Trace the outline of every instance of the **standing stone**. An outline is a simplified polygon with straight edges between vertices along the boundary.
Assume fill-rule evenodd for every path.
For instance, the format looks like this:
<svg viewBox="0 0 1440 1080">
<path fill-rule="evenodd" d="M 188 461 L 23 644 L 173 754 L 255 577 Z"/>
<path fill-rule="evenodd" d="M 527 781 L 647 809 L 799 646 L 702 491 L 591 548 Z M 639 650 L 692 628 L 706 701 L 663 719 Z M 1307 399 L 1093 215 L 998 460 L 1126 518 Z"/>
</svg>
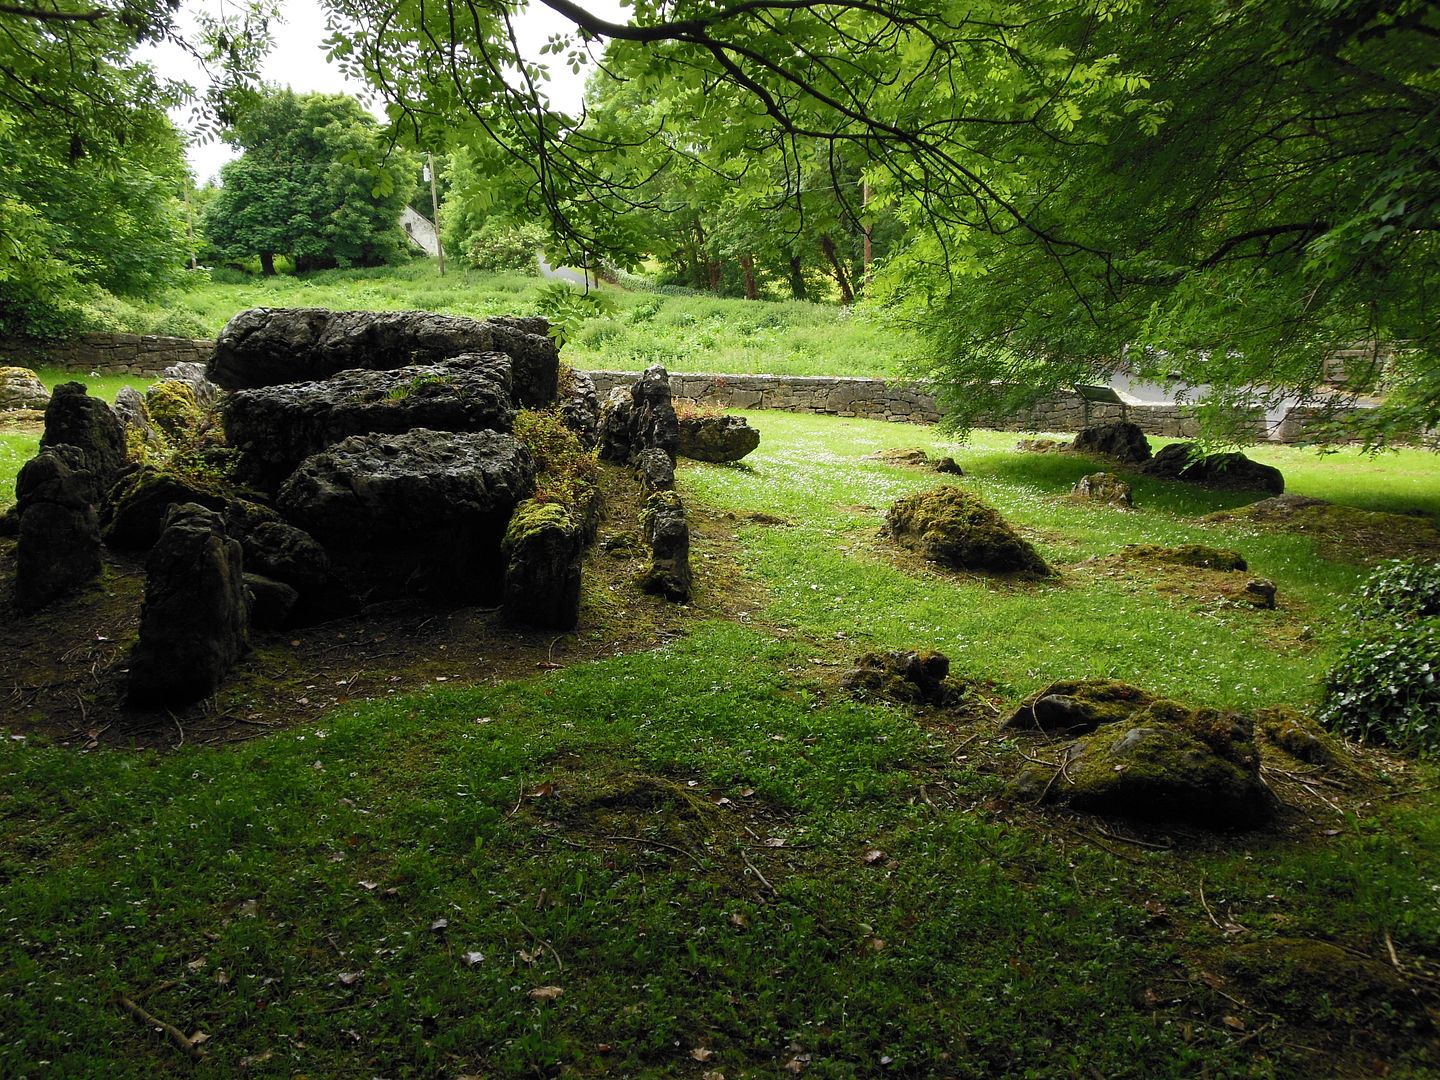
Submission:
<svg viewBox="0 0 1440 1080">
<path fill-rule="evenodd" d="M 558 503 L 543 503 L 532 499 L 520 504 L 512 517 L 502 544 L 502 554 L 506 565 L 503 598 L 503 607 L 507 618 L 515 622 L 547 629 L 567 631 L 578 625 L 581 591 L 581 533 L 570 513 Z"/>
<path fill-rule="evenodd" d="M 600 407 L 598 423 L 598 455 L 600 459 L 624 465 L 629 463 L 631 455 L 630 437 L 632 410 L 632 398 L 628 388 L 616 386 L 612 389 Z"/>
<path fill-rule="evenodd" d="M 663 450 L 673 462 L 676 458 L 680 439 L 678 420 L 674 409 L 668 372 L 659 364 L 647 368 L 631 389 L 632 409 L 630 442 L 632 455 L 642 450 L 653 448 Z"/>
<path fill-rule="evenodd" d="M 651 548 L 651 559 L 640 580 L 641 589 L 649 593 L 659 594 L 674 602 L 685 602 L 691 598 L 692 579 L 689 557 L 690 532 L 683 503 L 674 491 L 661 491 L 650 496 L 641 515 L 642 532 L 646 543 Z"/>
<path fill-rule="evenodd" d="M 86 584 L 98 575 L 101 567 L 98 517 L 93 502 L 93 475 L 85 469 L 83 453 L 74 447 L 64 445 L 44 450 L 22 468 L 17 478 L 18 540 L 15 603 L 22 612 L 32 612 Z"/>
<path fill-rule="evenodd" d="M 48 404 L 51 395 L 34 371 L 25 367 L 0 366 L 0 410 L 44 410 Z"/>
<path fill-rule="evenodd" d="M 635 459 L 634 466 L 635 474 L 645 495 L 660 491 L 674 490 L 675 484 L 675 463 L 661 450 L 656 448 L 642 451 Z"/>
<path fill-rule="evenodd" d="M 106 402 L 87 395 L 85 386 L 74 381 L 57 386 L 45 411 L 44 431 L 40 443 L 42 449 L 64 444 L 78 448 L 83 456 L 86 468 L 95 475 L 96 483 L 102 488 L 109 485 L 126 463 L 127 457 L 125 429 L 120 419 Z"/>
<path fill-rule="evenodd" d="M 599 444 L 600 406 L 594 381 L 589 374 L 565 367 L 561 371 L 559 390 L 559 409 L 564 422 L 578 437 L 582 447 L 587 450 L 593 449 Z"/>
<path fill-rule="evenodd" d="M 147 559 L 145 594 L 141 612 L 139 641 L 131 655 L 129 697 L 134 705 L 185 705 L 213 693 L 246 649 L 249 618 L 249 590 L 244 580 L 240 542 L 227 537 L 221 514 L 194 503 L 173 506 L 160 537 Z"/>
<path fill-rule="evenodd" d="M 127 431 L 127 442 L 131 437 L 141 445 L 152 450 L 164 449 L 165 439 L 152 421 L 145 397 L 133 387 L 125 386 L 118 391 L 113 409 Z"/>
<path fill-rule="evenodd" d="M 183 362 L 167 366 L 161 373 L 160 380 L 185 383 L 189 387 L 197 405 L 203 410 L 208 410 L 217 403 L 222 392 L 220 387 L 205 377 L 205 364 L 195 362 Z"/>
</svg>

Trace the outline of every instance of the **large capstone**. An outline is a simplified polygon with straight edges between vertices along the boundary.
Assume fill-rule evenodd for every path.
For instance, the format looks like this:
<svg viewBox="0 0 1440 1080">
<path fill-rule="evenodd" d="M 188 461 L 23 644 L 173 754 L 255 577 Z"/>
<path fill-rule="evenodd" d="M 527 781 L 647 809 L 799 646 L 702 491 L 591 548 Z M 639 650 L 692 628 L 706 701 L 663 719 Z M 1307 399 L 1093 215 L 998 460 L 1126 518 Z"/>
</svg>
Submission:
<svg viewBox="0 0 1440 1080">
<path fill-rule="evenodd" d="M 886 515 L 886 529 L 895 541 L 942 565 L 958 569 L 1048 575 L 1052 571 L 1031 545 L 994 509 L 977 496 L 959 487 L 946 485 L 897 500 Z"/>
<path fill-rule="evenodd" d="M 228 396 L 224 408 L 224 424 L 230 444 L 244 453 L 248 469 L 260 484 L 279 484 L 304 459 L 354 434 L 399 433 L 419 428 L 441 431 L 509 431 L 514 419 L 511 392 L 512 360 L 502 353 L 460 356 L 440 363 L 381 370 L 351 369 L 322 381 L 287 384 L 237 391 Z"/>
<path fill-rule="evenodd" d="M 12 366 L 0 366 L 0 411 L 11 410 L 44 410 L 48 404 L 51 395 L 34 371 L 28 368 Z"/>
<path fill-rule="evenodd" d="M 678 455 L 695 460 L 710 462 L 729 462 L 739 460 L 757 448 L 760 442 L 760 433 L 749 426 L 744 417 L 723 415 L 688 417 L 679 421 Z"/>
<path fill-rule="evenodd" d="M 1199 455 L 1193 443 L 1173 443 L 1163 448 L 1139 470 L 1147 475 L 1223 489 L 1264 491 L 1279 495 L 1285 490 L 1283 476 L 1277 468 L 1256 462 L 1237 452 Z"/>
<path fill-rule="evenodd" d="M 512 359 L 514 400 L 522 406 L 541 407 L 553 404 L 557 395 L 558 349 L 548 335 L 549 323 L 541 318 L 492 318 L 484 320 L 422 312 L 333 312 L 323 308 L 282 309 L 257 308 L 238 313 L 221 332 L 206 370 L 209 378 L 224 389 L 243 389 L 325 379 L 353 367 L 380 370 L 431 364 L 470 353 L 504 353 Z"/>
<path fill-rule="evenodd" d="M 280 490 L 277 504 L 285 518 L 312 534 L 337 562 L 359 577 L 357 581 L 377 596 L 408 591 L 463 602 L 492 602 L 500 598 L 504 569 L 500 545 L 514 508 L 535 490 L 535 465 L 529 450 L 512 435 L 494 432 L 442 432 L 418 429 L 398 435 L 374 434 L 353 436 L 305 460 Z"/>
<path fill-rule="evenodd" d="M 83 456 L 86 469 L 95 475 L 97 484 L 102 487 L 109 484 L 127 462 L 127 445 L 124 425 L 107 403 L 102 400 L 88 396 L 84 384 L 69 382 L 57 386 L 45 411 L 44 430 L 40 443 L 41 449 L 63 444 L 77 447 Z"/>
<path fill-rule="evenodd" d="M 93 502 L 94 477 L 86 468 L 84 453 L 74 446 L 62 445 L 43 450 L 21 468 L 16 481 L 18 524 L 18 540 L 15 599 L 18 609 L 29 613 L 79 588 L 99 575 L 101 563 L 98 518 Z"/>
<path fill-rule="evenodd" d="M 548 629 L 566 631 L 574 629 L 578 622 L 581 592 L 582 533 L 571 513 L 560 504 L 527 500 L 517 508 L 509 524 L 502 546 L 505 568 L 503 607 L 510 621 Z"/>
<path fill-rule="evenodd" d="M 1071 447 L 1074 451 L 1105 456 L 1124 464 L 1138 464 L 1151 459 L 1152 451 L 1146 435 L 1136 424 L 1128 422 L 1115 422 L 1084 427 L 1076 436 Z"/>
<path fill-rule="evenodd" d="M 250 592 L 244 581 L 240 543 L 226 535 L 223 516 L 198 504 L 179 504 L 170 510 L 163 532 L 148 556 L 139 640 L 131 656 L 129 694 L 132 703 L 149 706 L 183 705 L 212 694 L 247 648 Z"/>
</svg>

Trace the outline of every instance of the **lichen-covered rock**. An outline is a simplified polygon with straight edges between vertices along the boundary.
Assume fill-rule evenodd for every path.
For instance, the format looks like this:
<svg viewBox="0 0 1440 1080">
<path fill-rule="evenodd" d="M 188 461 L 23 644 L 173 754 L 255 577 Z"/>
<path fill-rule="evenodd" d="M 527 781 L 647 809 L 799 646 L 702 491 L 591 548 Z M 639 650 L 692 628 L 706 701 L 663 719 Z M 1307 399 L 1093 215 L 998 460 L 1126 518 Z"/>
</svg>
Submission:
<svg viewBox="0 0 1440 1080">
<path fill-rule="evenodd" d="M 679 426 L 673 405 L 668 374 L 661 365 L 653 365 L 629 388 L 615 387 L 601 407 L 598 454 L 601 459 L 624 465 L 632 463 L 641 452 L 651 449 L 660 449 L 674 462 L 677 456 L 679 440 Z"/>
<path fill-rule="evenodd" d="M 45 411 L 44 433 L 39 443 L 42 449 L 62 445 L 74 446 L 82 453 L 86 469 L 94 474 L 96 482 L 102 489 L 110 483 L 127 462 L 127 446 L 124 425 L 106 402 L 87 395 L 85 385 L 69 381 L 57 386 Z"/>
<path fill-rule="evenodd" d="M 1156 698 L 1142 689 L 1119 681 L 1099 679 L 1059 681 L 1026 698 L 1003 726 L 1012 730 L 1038 730 L 1050 735 L 1074 735 L 1087 733 L 1103 725 L 1127 720 L 1150 705 Z"/>
<path fill-rule="evenodd" d="M 208 378 L 225 389 L 242 389 L 326 379 L 343 370 L 358 368 L 378 370 L 435 363 L 469 353 L 504 353 L 512 360 L 512 394 L 517 405 L 543 408 L 555 402 L 558 377 L 558 349 L 548 335 L 548 324 L 544 319 L 496 317 L 484 320 L 422 312 L 335 312 L 324 309 L 278 309 L 258 308 L 239 313 L 222 330 L 207 368 Z"/>
<path fill-rule="evenodd" d="M 651 553 L 651 558 L 640 579 L 640 587 L 647 592 L 662 595 L 673 602 L 685 602 L 691 598 L 692 576 L 689 560 L 689 527 L 683 503 L 674 491 L 660 491 L 649 496 L 640 518 L 644 540 Z"/>
<path fill-rule="evenodd" d="M 1257 730 L 1266 741 L 1289 756 L 1307 764 L 1329 767 L 1344 766 L 1345 760 L 1343 752 L 1336 740 L 1313 719 L 1285 705 L 1256 710 L 1254 720 Z"/>
<path fill-rule="evenodd" d="M 958 569 L 1030 574 L 1044 577 L 1052 571 L 1030 544 L 1020 536 L 998 512 L 977 496 L 958 487 L 947 485 L 900 499 L 891 506 L 886 519 L 887 532 L 897 542 L 940 564 Z"/>
<path fill-rule="evenodd" d="M 277 504 L 285 518 L 314 535 L 335 561 L 356 574 L 378 595 L 408 591 L 459 601 L 489 602 L 499 598 L 504 568 L 499 547 L 514 508 L 535 491 L 535 465 L 530 451 L 512 435 L 494 432 L 440 432 L 418 429 L 398 435 L 356 435 L 306 459 L 280 489 Z"/>
<path fill-rule="evenodd" d="M 1121 550 L 1120 555 L 1124 560 L 1160 563 L 1211 570 L 1244 571 L 1248 570 L 1248 563 L 1241 554 L 1231 549 L 1221 549 L 1199 544 L 1188 544 L 1171 547 L 1143 544 L 1128 544 Z"/>
<path fill-rule="evenodd" d="M 323 381 L 284 384 L 230 393 L 224 405 L 224 425 L 230 444 L 244 453 L 248 472 L 264 487 L 280 483 L 304 459 L 354 434 L 399 433 L 419 428 L 440 431 L 509 431 L 515 415 L 511 398 L 511 361 L 502 353 L 463 355 L 440 363 L 381 370 L 349 369 Z"/>
<path fill-rule="evenodd" d="M 185 705 L 213 693 L 248 646 L 249 591 L 244 582 L 240 544 L 226 535 L 222 515 L 197 504 L 182 504 L 171 508 L 163 532 L 147 558 L 144 600 L 142 604 L 139 639 L 130 660 L 129 699 L 139 706 Z"/>
<path fill-rule="evenodd" d="M 963 696 L 961 688 L 949 677 L 949 659 L 939 652 L 911 651 L 867 652 L 856 659 L 856 667 L 842 676 L 842 685 L 856 695 L 918 705 L 944 706 L 953 704 Z"/>
<path fill-rule="evenodd" d="M 675 486 L 675 465 L 668 455 L 657 447 L 639 452 L 634 461 L 633 469 L 643 491 L 647 495 L 657 491 L 673 490 Z"/>
<path fill-rule="evenodd" d="M 1020 452 L 1051 453 L 1068 452 L 1071 448 L 1071 443 L 1060 440 L 1045 438 L 1030 438 L 1018 440 L 1015 449 Z"/>
<path fill-rule="evenodd" d="M 879 461 L 888 464 L 920 467 L 929 465 L 930 461 L 929 455 L 924 449 L 916 447 L 904 447 L 896 448 L 886 448 L 864 455 L 865 460 Z"/>
<path fill-rule="evenodd" d="M 1078 432 L 1071 446 L 1074 451 L 1106 456 L 1125 464 L 1138 464 L 1149 460 L 1152 455 L 1150 444 L 1143 431 L 1135 424 L 1122 421 L 1088 426 Z"/>
<path fill-rule="evenodd" d="M 170 441 L 184 445 L 194 443 L 206 424 L 206 414 L 199 404 L 192 386 L 187 382 L 176 380 L 163 380 L 153 384 L 145 391 L 145 403 L 150 420 Z"/>
<path fill-rule="evenodd" d="M 581 558 L 583 549 L 581 532 L 571 514 L 560 504 L 528 500 L 518 506 L 511 519 L 502 544 L 502 554 L 506 566 L 504 584 L 503 608 L 510 621 L 547 629 L 567 631 L 578 625 L 581 593 Z"/>
<path fill-rule="evenodd" d="M 158 451 L 164 449 L 167 440 L 151 420 L 145 397 L 133 387 L 125 386 L 118 391 L 112 408 L 127 432 L 127 445 L 135 449 L 142 458 L 146 451 Z"/>
<path fill-rule="evenodd" d="M 1249 828 L 1265 823 L 1274 811 L 1275 799 L 1261 778 L 1252 722 L 1241 716 L 1212 709 L 1193 709 L 1176 702 L 1158 699 L 1123 722 L 1108 724 L 1062 750 L 1063 769 L 1028 766 L 1011 785 L 1012 796 L 1020 800 L 1058 802 L 1079 810 L 1148 820 L 1179 821 L 1214 829 Z"/>
<path fill-rule="evenodd" d="M 559 409 L 564 422 L 576 435 L 585 450 L 595 449 L 599 441 L 600 417 L 600 404 L 593 379 L 587 374 L 562 365 L 559 382 Z"/>
<path fill-rule="evenodd" d="M 1112 474 L 1101 472 L 1082 477 L 1073 487 L 1072 495 L 1076 498 L 1105 503 L 1126 508 L 1133 507 L 1133 497 L 1131 485 Z"/>
<path fill-rule="evenodd" d="M 1197 455 L 1193 443 L 1173 443 L 1163 448 L 1139 469 L 1147 475 L 1228 490 L 1258 490 L 1279 494 L 1284 491 L 1283 474 L 1274 467 L 1255 462 L 1239 452 Z"/>
<path fill-rule="evenodd" d="M 597 451 L 599 459 L 623 465 L 629 463 L 631 456 L 630 437 L 632 410 L 632 397 L 628 388 L 617 386 L 612 389 L 600 406 L 597 443 Z"/>
<path fill-rule="evenodd" d="M 227 502 L 225 497 L 202 489 L 190 482 L 157 467 L 145 465 L 122 477 L 107 493 L 103 501 L 100 517 L 101 536 L 107 546 L 117 551 L 132 551 L 148 549 L 158 540 L 171 507 L 178 504 L 195 503 L 213 510 L 223 510 Z"/>
<path fill-rule="evenodd" d="M 101 567 L 98 519 L 93 503 L 94 477 L 86 468 L 84 453 L 74 446 L 62 445 L 43 450 L 23 466 L 16 479 L 18 544 L 14 603 L 21 612 L 32 612 L 81 587 L 98 576 Z"/>
<path fill-rule="evenodd" d="M 28 368 L 13 366 L 0 366 L 0 411 L 11 410 L 44 410 L 48 404 L 51 395 L 34 371 Z"/>
<path fill-rule="evenodd" d="M 183 383 L 188 386 L 197 405 L 203 411 L 208 411 L 218 402 L 222 391 L 220 387 L 206 378 L 204 364 L 196 362 L 182 362 L 165 367 L 160 374 L 161 381 L 170 381 Z"/>
<path fill-rule="evenodd" d="M 703 416 L 688 417 L 679 421 L 678 455 L 695 460 L 720 463 L 739 460 L 757 448 L 760 442 L 760 433 L 750 427 L 744 417 L 724 415 L 711 417 Z"/>
</svg>

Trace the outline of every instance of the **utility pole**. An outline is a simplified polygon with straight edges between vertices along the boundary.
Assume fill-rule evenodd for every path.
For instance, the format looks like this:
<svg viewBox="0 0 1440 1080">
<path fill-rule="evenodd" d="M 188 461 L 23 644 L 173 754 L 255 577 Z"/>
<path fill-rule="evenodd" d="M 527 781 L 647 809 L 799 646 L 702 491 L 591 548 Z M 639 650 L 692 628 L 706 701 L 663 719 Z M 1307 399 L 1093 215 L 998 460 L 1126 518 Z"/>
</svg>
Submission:
<svg viewBox="0 0 1440 1080">
<path fill-rule="evenodd" d="M 438 196 L 436 174 L 433 159 L 433 154 L 427 153 L 427 163 L 426 170 L 430 183 L 432 198 L 432 219 L 435 230 L 439 275 L 443 277 L 445 273 L 445 265 L 443 247 L 440 232 L 440 224 L 438 208 Z"/>
</svg>

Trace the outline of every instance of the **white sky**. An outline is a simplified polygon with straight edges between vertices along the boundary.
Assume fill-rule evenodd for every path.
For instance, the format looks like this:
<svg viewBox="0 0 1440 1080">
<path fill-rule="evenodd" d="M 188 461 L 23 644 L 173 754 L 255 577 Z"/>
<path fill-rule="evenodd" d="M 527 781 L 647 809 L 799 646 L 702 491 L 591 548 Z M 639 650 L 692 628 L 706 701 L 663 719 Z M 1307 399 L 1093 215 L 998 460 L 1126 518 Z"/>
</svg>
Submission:
<svg viewBox="0 0 1440 1080">
<path fill-rule="evenodd" d="M 315 0 L 287 0 L 280 5 L 284 24 L 274 32 L 275 46 L 261 68 L 262 80 L 301 92 L 348 93 L 365 100 L 368 88 L 345 79 L 327 60 L 321 43 L 325 37 L 325 9 Z M 516 21 L 522 49 L 533 60 L 540 60 L 539 48 L 551 34 L 572 30 L 571 24 L 544 6 L 531 3 Z M 585 79 L 593 68 L 584 68 L 575 76 L 566 66 L 551 63 L 547 92 L 558 109 L 576 110 L 583 97 Z M 203 74 L 190 58 L 174 47 L 150 48 L 141 54 L 165 76 L 185 80 L 198 87 L 203 83 Z M 219 140 L 206 144 L 192 142 L 187 155 L 199 184 L 216 177 L 221 165 L 237 156 L 232 148 Z M 583 7 L 612 21 L 625 21 L 619 0 L 587 0 Z M 186 13 L 198 9 L 217 13 L 230 8 L 226 0 L 188 0 Z M 190 111 L 188 106 L 172 113 L 172 119 L 182 131 L 189 131 Z M 182 26 L 189 24 L 182 13 Z"/>
</svg>

